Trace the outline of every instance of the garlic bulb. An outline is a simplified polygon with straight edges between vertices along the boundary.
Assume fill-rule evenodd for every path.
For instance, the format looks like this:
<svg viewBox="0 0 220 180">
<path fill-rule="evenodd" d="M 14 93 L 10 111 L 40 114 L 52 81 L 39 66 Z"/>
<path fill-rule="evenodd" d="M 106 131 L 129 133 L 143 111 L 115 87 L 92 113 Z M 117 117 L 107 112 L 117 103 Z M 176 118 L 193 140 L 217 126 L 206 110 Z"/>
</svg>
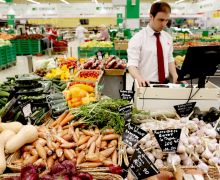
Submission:
<svg viewBox="0 0 220 180">
<path fill-rule="evenodd" d="M 209 142 L 208 147 L 211 152 L 213 152 L 217 149 L 218 145 L 218 143 L 210 143 Z"/>
<path fill-rule="evenodd" d="M 197 167 L 198 169 L 203 171 L 204 173 L 208 173 L 209 168 L 205 163 L 201 162 L 200 162 Z"/>
<path fill-rule="evenodd" d="M 159 169 L 161 168 L 164 167 L 164 164 L 162 160 L 160 159 L 156 159 L 155 163 L 153 164 Z"/>
<path fill-rule="evenodd" d="M 180 155 L 174 154 L 169 154 L 167 160 L 167 161 L 169 165 L 175 165 L 176 166 L 180 164 L 181 160 L 179 156 Z"/>
<path fill-rule="evenodd" d="M 190 136 L 189 139 L 189 144 L 196 145 L 198 144 L 198 137 L 194 136 Z"/>
<path fill-rule="evenodd" d="M 193 166 L 193 162 L 191 158 L 188 157 L 188 158 L 183 161 L 183 165 L 186 166 Z"/>
<path fill-rule="evenodd" d="M 126 150 L 129 155 L 133 155 L 135 150 L 136 149 L 131 148 L 133 147 L 128 147 L 127 150 Z"/>
<path fill-rule="evenodd" d="M 178 153 L 185 153 L 186 149 L 182 142 L 179 142 L 179 144 L 177 150 Z"/>
<path fill-rule="evenodd" d="M 188 158 L 188 154 L 186 153 L 181 154 L 179 155 L 182 161 L 186 160 Z"/>
<path fill-rule="evenodd" d="M 154 163 L 155 159 L 154 155 L 152 153 L 148 152 L 146 152 L 146 154 L 150 160 Z"/>
<path fill-rule="evenodd" d="M 154 157 L 158 159 L 162 159 L 163 157 L 163 153 L 161 149 L 156 149 L 152 152 L 154 156 Z"/>
<path fill-rule="evenodd" d="M 206 159 L 208 159 L 212 157 L 213 156 L 209 149 L 207 147 L 204 152 L 203 152 L 201 156 Z"/>
<path fill-rule="evenodd" d="M 197 147 L 196 145 L 195 152 L 197 152 L 198 154 L 202 154 L 203 153 L 205 149 L 204 146 L 200 145 L 198 145 Z"/>
<path fill-rule="evenodd" d="M 216 138 L 217 134 L 217 133 L 214 128 L 210 129 L 206 129 L 205 133 L 207 133 L 205 134 L 211 138 Z"/>
<path fill-rule="evenodd" d="M 220 159 L 216 157 L 213 157 L 208 160 L 209 165 L 214 166 L 219 164 L 220 163 Z"/>
</svg>

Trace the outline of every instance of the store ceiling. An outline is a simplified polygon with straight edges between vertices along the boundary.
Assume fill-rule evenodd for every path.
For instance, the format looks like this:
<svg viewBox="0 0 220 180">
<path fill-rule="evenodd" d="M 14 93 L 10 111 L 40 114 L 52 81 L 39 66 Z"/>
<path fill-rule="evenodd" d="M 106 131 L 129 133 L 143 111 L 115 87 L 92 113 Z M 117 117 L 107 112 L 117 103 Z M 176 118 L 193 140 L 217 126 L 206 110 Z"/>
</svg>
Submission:
<svg viewBox="0 0 220 180">
<path fill-rule="evenodd" d="M 92 2 L 92 0 L 66 0 L 67 2 L 72 3 L 85 3 Z M 41 3 L 63 3 L 59 0 L 48 0 L 50 1 L 46 0 L 48 1 L 44 0 L 35 0 Z M 17 4 L 27 4 L 28 2 L 28 4 L 31 3 L 26 0 L 14 0 L 13 2 Z M 111 0 L 98 0 L 99 3 L 110 3 L 113 1 Z M 149 2 L 151 3 L 155 1 L 156 0 L 141 0 L 141 2 Z M 174 2 L 178 0 L 165 0 L 163 1 L 170 2 Z M 192 0 L 186 0 L 184 1 L 190 2 L 194 1 Z"/>
</svg>

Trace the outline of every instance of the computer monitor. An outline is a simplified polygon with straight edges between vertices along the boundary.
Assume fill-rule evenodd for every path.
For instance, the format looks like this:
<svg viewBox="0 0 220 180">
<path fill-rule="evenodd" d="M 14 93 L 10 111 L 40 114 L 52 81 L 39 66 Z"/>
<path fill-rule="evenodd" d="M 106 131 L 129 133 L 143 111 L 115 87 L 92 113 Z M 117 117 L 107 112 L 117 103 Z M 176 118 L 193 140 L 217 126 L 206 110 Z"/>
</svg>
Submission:
<svg viewBox="0 0 220 180">
<path fill-rule="evenodd" d="M 220 47 L 219 45 L 217 46 L 197 46 L 189 47 L 187 51 L 186 56 L 181 69 L 178 73 L 178 81 L 180 81 L 198 78 L 198 88 L 202 88 L 205 87 L 206 76 L 213 76 L 218 68 L 218 66 L 220 63 Z"/>
</svg>

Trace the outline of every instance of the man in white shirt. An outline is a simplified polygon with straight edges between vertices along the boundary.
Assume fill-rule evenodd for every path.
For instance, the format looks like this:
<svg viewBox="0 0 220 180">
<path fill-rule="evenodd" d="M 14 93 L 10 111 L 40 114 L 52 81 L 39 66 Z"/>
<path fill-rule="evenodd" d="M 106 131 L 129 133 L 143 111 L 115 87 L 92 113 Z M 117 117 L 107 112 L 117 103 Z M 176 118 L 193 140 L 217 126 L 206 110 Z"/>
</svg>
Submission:
<svg viewBox="0 0 220 180">
<path fill-rule="evenodd" d="M 76 29 L 75 35 L 77 39 L 79 44 L 82 44 L 80 43 L 84 42 L 85 37 L 84 33 L 87 32 L 88 32 L 88 30 L 84 28 L 81 24 L 79 24 Z"/>
<path fill-rule="evenodd" d="M 164 83 L 167 78 L 171 75 L 172 81 L 174 83 L 176 83 L 178 75 L 177 75 L 173 57 L 172 52 L 173 54 L 173 45 L 172 38 L 167 32 L 163 31 L 167 24 L 171 13 L 171 9 L 168 3 L 164 2 L 157 2 L 152 4 L 150 12 L 150 21 L 146 28 L 143 29 L 132 37 L 132 38 L 129 42 L 127 53 L 128 53 L 128 69 L 133 78 L 137 80 L 140 86 L 146 86 L 150 84 L 150 82 L 155 82 Z"/>
</svg>

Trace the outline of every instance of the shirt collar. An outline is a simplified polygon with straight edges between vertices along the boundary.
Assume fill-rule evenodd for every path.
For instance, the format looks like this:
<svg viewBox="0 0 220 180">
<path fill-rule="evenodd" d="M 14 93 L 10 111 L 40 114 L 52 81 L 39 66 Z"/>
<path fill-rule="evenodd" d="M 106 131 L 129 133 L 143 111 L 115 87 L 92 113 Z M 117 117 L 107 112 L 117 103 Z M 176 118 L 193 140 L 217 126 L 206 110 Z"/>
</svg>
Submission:
<svg viewBox="0 0 220 180">
<path fill-rule="evenodd" d="M 146 30 L 149 35 L 150 36 L 154 36 L 155 31 L 151 28 L 149 24 L 148 24 L 146 28 Z M 162 34 L 163 31 L 159 32 Z"/>
</svg>

